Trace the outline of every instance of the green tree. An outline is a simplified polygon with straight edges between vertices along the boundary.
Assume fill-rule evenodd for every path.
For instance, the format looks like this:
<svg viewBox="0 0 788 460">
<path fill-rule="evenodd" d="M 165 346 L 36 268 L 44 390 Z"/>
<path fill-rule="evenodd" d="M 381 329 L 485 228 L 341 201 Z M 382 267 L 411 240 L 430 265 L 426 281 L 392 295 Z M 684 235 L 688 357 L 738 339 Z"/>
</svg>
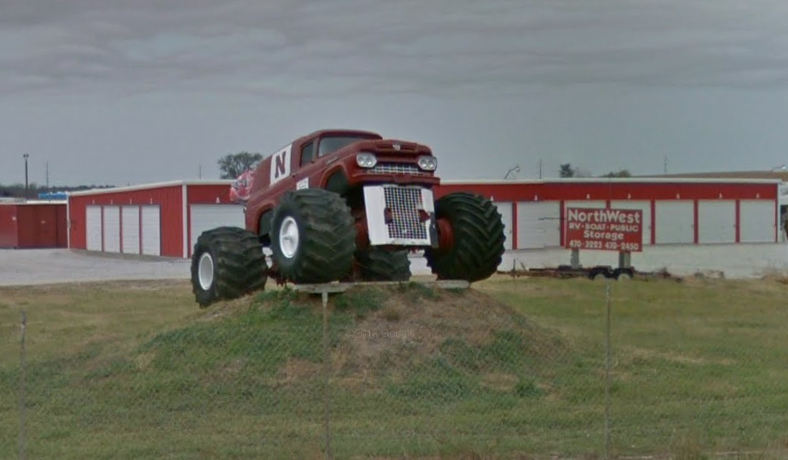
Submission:
<svg viewBox="0 0 788 460">
<path fill-rule="evenodd" d="M 568 164 L 561 164 L 560 167 L 559 172 L 559 176 L 563 178 L 567 178 L 574 177 L 575 175 L 575 171 L 572 167 L 570 163 L 566 163 Z"/>
<path fill-rule="evenodd" d="M 623 170 L 615 171 L 617 172 L 612 171 L 602 176 L 602 177 L 615 178 L 625 178 L 630 177 L 632 176 L 630 172 L 626 169 L 621 169 Z"/>
<path fill-rule="evenodd" d="M 241 175 L 245 170 L 252 169 L 264 158 L 260 153 L 252 153 L 244 151 L 234 154 L 228 154 L 218 160 L 218 163 L 221 174 L 220 179 L 234 179 Z"/>
</svg>

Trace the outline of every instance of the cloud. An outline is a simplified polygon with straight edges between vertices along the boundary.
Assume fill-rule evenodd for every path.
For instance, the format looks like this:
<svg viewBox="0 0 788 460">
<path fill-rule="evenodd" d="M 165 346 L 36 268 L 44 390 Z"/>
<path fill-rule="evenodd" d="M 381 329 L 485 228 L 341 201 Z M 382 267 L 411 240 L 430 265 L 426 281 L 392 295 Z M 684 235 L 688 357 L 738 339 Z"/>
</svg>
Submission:
<svg viewBox="0 0 788 460">
<path fill-rule="evenodd" d="M 35 2 L 6 2 L 0 8 L 0 94 L 46 90 L 55 93 L 132 94 L 151 91 L 235 91 L 277 96 L 340 96 L 360 92 L 444 94 L 452 96 L 511 93 L 534 87 L 561 87 L 582 85 L 763 88 L 788 87 L 788 36 L 783 29 L 788 20 L 788 4 L 781 0 L 737 2 L 730 0 L 663 1 L 583 0 L 486 0 L 400 0 L 393 2 L 334 0 L 228 0 L 157 1 L 101 0 L 46 0 Z"/>
</svg>

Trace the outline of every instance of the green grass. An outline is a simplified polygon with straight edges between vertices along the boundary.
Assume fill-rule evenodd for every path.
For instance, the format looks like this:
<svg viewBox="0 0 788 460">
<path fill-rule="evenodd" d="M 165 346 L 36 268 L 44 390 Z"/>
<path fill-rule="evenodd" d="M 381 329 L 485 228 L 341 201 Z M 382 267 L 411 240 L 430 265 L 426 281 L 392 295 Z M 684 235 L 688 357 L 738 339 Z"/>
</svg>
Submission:
<svg viewBox="0 0 788 460">
<path fill-rule="evenodd" d="M 616 449 L 626 454 L 643 454 L 664 451 L 678 452 L 686 450 L 684 441 L 688 438 L 703 451 L 734 451 L 741 449 L 787 448 L 788 435 L 788 369 L 788 310 L 785 302 L 788 286 L 774 281 L 724 281 L 690 279 L 680 283 L 674 281 L 613 283 L 611 301 L 612 388 L 611 393 L 612 434 Z M 587 350 L 581 357 L 602 360 L 604 356 L 605 322 L 605 283 L 580 280 L 569 282 L 557 280 L 521 281 L 498 280 L 485 284 L 487 292 L 543 325 L 556 328 Z M 599 397 L 601 378 L 589 383 L 595 398 Z M 578 378 L 573 385 L 577 394 L 583 394 Z"/>
<path fill-rule="evenodd" d="M 325 338 L 329 346 L 332 444 L 337 458 L 408 458 L 442 455 L 446 458 L 513 458 L 517 453 L 594 457 L 604 453 L 605 283 L 585 280 L 511 279 L 499 277 L 474 287 L 489 296 L 461 292 L 442 292 L 415 284 L 383 289 L 360 288 L 332 298 L 326 338 L 319 299 L 280 288 L 209 310 L 198 310 L 186 283 L 117 283 L 65 287 L 1 288 L 0 392 L 0 452 L 16 453 L 18 437 L 19 321 L 21 308 L 27 310 L 27 388 L 28 458 L 192 459 L 321 458 L 324 439 Z M 775 458 L 788 447 L 788 311 L 784 301 L 788 287 L 776 281 L 687 281 L 614 282 L 612 292 L 611 428 L 613 452 L 629 455 L 672 454 L 675 458 L 700 459 L 720 451 L 783 449 L 760 458 Z M 415 331 L 407 341 L 387 334 L 394 331 Z"/>
</svg>

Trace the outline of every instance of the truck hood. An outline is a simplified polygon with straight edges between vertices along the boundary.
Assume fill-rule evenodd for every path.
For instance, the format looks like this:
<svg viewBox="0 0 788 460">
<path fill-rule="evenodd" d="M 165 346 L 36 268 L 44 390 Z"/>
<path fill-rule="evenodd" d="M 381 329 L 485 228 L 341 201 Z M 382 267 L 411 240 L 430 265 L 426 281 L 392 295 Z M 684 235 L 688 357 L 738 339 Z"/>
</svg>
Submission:
<svg viewBox="0 0 788 460">
<path fill-rule="evenodd" d="M 413 142 L 394 139 L 383 139 L 381 140 L 370 140 L 360 141 L 350 145 L 342 149 L 341 154 L 350 153 L 367 152 L 379 154 L 389 154 L 401 156 L 415 155 L 431 155 L 432 153 L 429 147 Z"/>
</svg>

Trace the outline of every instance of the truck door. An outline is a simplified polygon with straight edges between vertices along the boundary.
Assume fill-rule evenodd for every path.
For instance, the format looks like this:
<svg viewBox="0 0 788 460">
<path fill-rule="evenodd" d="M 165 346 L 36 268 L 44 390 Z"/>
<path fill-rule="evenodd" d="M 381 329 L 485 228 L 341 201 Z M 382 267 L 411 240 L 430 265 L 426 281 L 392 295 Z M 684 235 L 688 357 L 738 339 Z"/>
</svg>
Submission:
<svg viewBox="0 0 788 460">
<path fill-rule="evenodd" d="M 310 176 L 315 168 L 310 168 L 316 158 L 316 148 L 317 140 L 314 139 L 303 144 L 299 152 L 295 155 L 294 168 L 296 171 L 294 175 L 297 190 L 309 188 L 310 186 L 314 187 L 316 185 L 310 183 Z"/>
</svg>

